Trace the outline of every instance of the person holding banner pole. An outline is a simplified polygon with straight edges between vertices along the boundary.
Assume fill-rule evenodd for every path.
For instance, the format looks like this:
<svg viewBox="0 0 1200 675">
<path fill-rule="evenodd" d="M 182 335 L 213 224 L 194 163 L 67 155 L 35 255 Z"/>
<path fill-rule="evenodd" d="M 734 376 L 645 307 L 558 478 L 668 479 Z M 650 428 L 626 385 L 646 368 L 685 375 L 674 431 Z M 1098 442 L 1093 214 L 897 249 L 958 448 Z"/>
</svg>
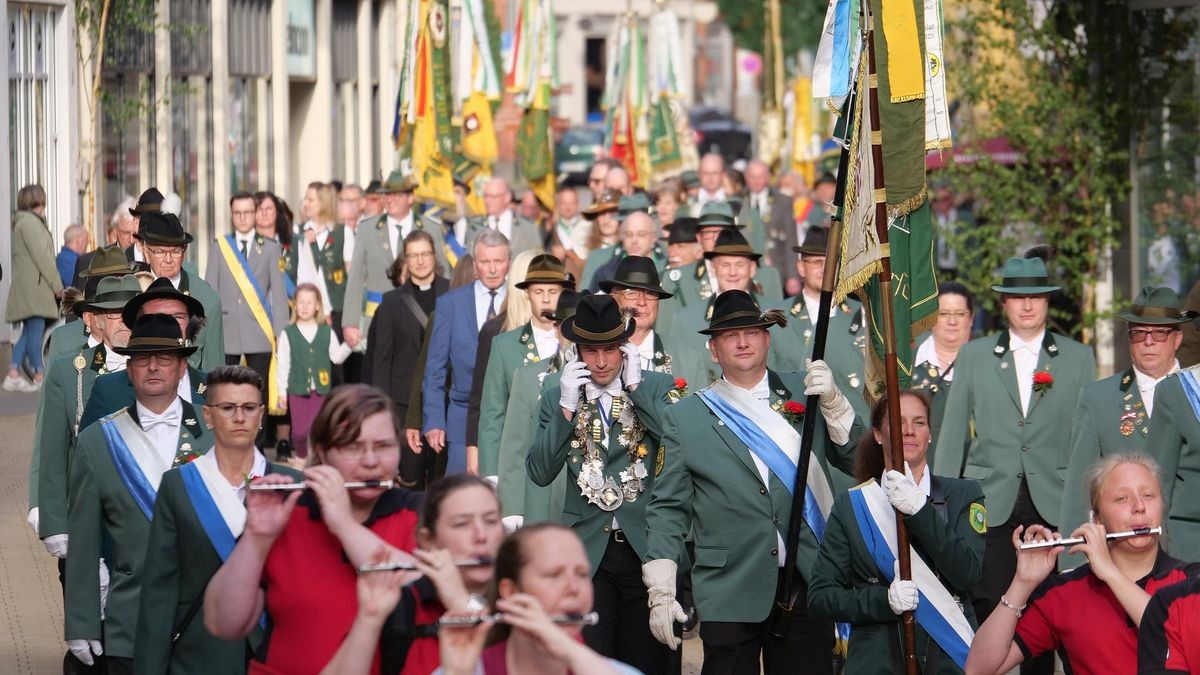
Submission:
<svg viewBox="0 0 1200 675">
<path fill-rule="evenodd" d="M 209 580 L 229 555 L 245 524 L 244 498 L 248 481 L 266 474 L 280 473 L 298 480 L 303 476 L 287 467 L 269 463 L 254 441 L 264 417 L 261 376 L 251 369 L 235 365 L 219 367 L 208 375 L 209 396 L 202 412 L 213 435 L 213 447 L 195 461 L 164 473 L 159 489 L 147 543 L 135 641 L 134 673 L 172 673 L 245 672 L 247 642 L 219 640 L 205 630 L 202 611 L 203 594 Z M 249 648 L 257 647 L 258 633 L 251 634 Z"/>
<path fill-rule="evenodd" d="M 967 591 L 981 576 L 986 526 L 983 491 L 976 481 L 932 476 L 926 461 L 931 439 L 929 401 L 923 393 L 903 391 L 900 401 L 905 472 L 884 469 L 884 453 L 891 450 L 890 422 L 886 398 L 874 404 L 871 417 L 873 435 L 864 435 L 858 446 L 855 474 L 863 483 L 835 499 L 809 585 L 808 598 L 810 614 L 852 624 L 846 673 L 892 673 L 901 671 L 900 613 L 915 611 L 917 658 L 923 673 L 962 673 L 976 623 Z M 894 510 L 903 513 L 912 548 L 912 580 L 902 580 L 895 573 L 896 560 Z"/>
</svg>

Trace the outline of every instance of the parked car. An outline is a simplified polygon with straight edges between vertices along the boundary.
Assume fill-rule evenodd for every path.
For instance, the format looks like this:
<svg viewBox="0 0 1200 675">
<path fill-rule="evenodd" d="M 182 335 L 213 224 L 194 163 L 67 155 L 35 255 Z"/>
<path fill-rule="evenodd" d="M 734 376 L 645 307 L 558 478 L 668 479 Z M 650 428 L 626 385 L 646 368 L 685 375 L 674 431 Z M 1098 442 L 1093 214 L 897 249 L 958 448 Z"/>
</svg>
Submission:
<svg viewBox="0 0 1200 675">
<path fill-rule="evenodd" d="M 697 106 L 690 109 L 689 116 L 698 151 L 701 155 L 712 152 L 722 155 L 728 165 L 738 160 L 746 160 L 751 158 L 752 142 L 752 132 L 750 128 L 734 118 L 725 110 L 708 106 Z"/>
<path fill-rule="evenodd" d="M 556 173 L 568 184 L 586 185 L 588 175 L 593 164 L 606 155 L 603 147 L 604 129 L 592 126 L 574 126 L 564 132 L 556 147 L 555 153 Z"/>
</svg>

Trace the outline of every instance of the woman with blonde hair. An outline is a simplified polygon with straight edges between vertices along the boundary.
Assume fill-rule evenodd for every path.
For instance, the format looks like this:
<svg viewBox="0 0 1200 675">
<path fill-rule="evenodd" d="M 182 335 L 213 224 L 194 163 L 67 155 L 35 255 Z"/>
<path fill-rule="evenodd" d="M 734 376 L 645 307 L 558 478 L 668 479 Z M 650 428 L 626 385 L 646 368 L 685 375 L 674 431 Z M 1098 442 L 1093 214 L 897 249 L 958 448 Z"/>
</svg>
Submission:
<svg viewBox="0 0 1200 675">
<path fill-rule="evenodd" d="M 1085 541 L 1070 547 L 1069 553 L 1085 553 L 1088 563 L 1068 572 L 1053 575 L 1059 554 L 1067 548 L 1061 544 L 1025 549 L 1021 546 L 1062 540 L 1062 536 L 1043 526 L 1017 527 L 1011 540 L 1017 551 L 1016 573 L 1000 604 L 975 635 L 966 666 L 966 673 L 1006 673 L 1026 660 L 1055 650 L 1069 673 L 1132 673 L 1137 671 L 1138 628 L 1151 597 L 1158 588 L 1186 580 L 1200 571 L 1200 565 L 1181 562 L 1168 555 L 1160 546 L 1159 535 L 1149 533 L 1109 540 L 1107 534 L 1145 531 L 1163 526 L 1166 507 L 1162 496 L 1160 472 L 1155 460 L 1143 455 L 1120 454 L 1107 456 L 1089 470 L 1087 482 L 1093 518 L 1070 534 Z"/>
<path fill-rule="evenodd" d="M 347 260 L 352 254 L 345 245 L 345 227 L 336 221 L 336 191 L 332 185 L 318 182 L 308 184 L 301 206 L 301 226 L 291 253 L 296 257 L 296 284 L 311 283 L 321 292 L 324 314 L 333 318 L 335 330 L 341 331 L 340 316 L 343 308 Z"/>
</svg>

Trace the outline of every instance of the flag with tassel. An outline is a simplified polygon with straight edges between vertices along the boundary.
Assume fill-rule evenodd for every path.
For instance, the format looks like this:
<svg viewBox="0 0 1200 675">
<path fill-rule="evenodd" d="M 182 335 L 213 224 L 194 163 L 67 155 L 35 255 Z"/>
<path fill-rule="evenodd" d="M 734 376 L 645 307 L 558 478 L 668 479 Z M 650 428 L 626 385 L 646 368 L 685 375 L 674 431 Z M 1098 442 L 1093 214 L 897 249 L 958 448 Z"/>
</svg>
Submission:
<svg viewBox="0 0 1200 675">
<path fill-rule="evenodd" d="M 554 145 L 550 120 L 551 93 L 557 82 L 555 17 L 551 0 L 520 0 L 513 44 L 506 75 L 506 88 L 515 95 L 514 102 L 525 110 L 517 133 L 517 151 L 520 158 L 522 173 L 538 200 L 547 208 L 553 210 L 557 185 L 554 158 Z"/>
<path fill-rule="evenodd" d="M 646 71 L 645 44 L 642 39 L 639 19 L 635 13 L 627 12 L 619 19 L 615 39 L 610 42 L 615 48 L 609 48 L 611 79 L 607 80 L 602 105 L 606 112 L 604 145 L 609 156 L 621 163 L 629 174 L 633 184 L 646 188 L 652 168 L 649 155 L 649 95 Z"/>
<path fill-rule="evenodd" d="M 658 3 L 657 10 L 650 20 L 646 43 L 650 94 L 647 150 L 651 174 L 648 183 L 653 184 L 698 166 L 698 153 L 686 110 L 683 104 L 684 97 L 678 71 L 682 58 L 682 52 L 678 16 L 664 3 Z"/>
<path fill-rule="evenodd" d="M 458 141 L 454 173 L 472 187 L 466 199 L 469 212 L 473 214 L 483 213 L 482 186 L 492 175 L 492 168 L 499 155 L 493 112 L 501 97 L 501 85 L 497 68 L 493 58 L 485 13 L 486 8 L 481 0 L 462 0 L 458 34 L 455 41 L 453 83 L 455 116 L 452 121 Z"/>
<path fill-rule="evenodd" d="M 416 196 L 443 205 L 454 205 L 452 164 L 454 158 L 451 123 L 451 67 L 449 51 L 449 13 L 447 0 L 411 0 L 405 51 L 401 73 L 401 84 L 397 99 L 393 137 L 400 151 L 402 171 L 413 176 L 417 183 Z"/>
</svg>

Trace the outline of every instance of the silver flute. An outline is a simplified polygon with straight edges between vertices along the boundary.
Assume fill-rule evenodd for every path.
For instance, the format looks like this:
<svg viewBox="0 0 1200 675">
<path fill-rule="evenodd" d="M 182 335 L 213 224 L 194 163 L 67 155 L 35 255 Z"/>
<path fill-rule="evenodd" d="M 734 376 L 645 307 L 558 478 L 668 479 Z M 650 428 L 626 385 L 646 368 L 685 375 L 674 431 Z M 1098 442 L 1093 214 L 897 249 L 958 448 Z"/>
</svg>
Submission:
<svg viewBox="0 0 1200 675">
<path fill-rule="evenodd" d="M 252 491 L 294 491 L 307 489 L 307 485 L 305 481 L 288 483 L 259 483 L 250 485 L 248 489 Z M 383 480 L 359 481 L 349 481 L 344 483 L 344 488 L 349 489 L 380 488 L 391 489 L 394 485 L 394 480 L 390 479 Z"/>
<path fill-rule="evenodd" d="M 487 615 L 473 616 L 454 616 L 444 617 L 438 621 L 438 626 L 459 627 L 469 627 L 478 625 L 482 623 L 491 623 L 504 622 L 506 616 L 502 613 L 496 613 Z M 587 613 L 570 613 L 549 617 L 552 622 L 559 625 L 577 625 L 590 626 L 598 624 L 598 613 L 594 612 Z"/>
<path fill-rule="evenodd" d="M 383 563 L 361 565 L 356 569 L 360 573 L 364 573 L 386 571 L 409 571 L 418 569 L 414 562 L 387 562 Z M 477 567 L 491 565 L 493 560 L 487 557 L 480 557 L 455 560 L 454 565 L 458 567 Z"/>
<path fill-rule="evenodd" d="M 1063 539 L 1051 540 L 1024 543 L 1020 546 L 1020 550 L 1028 550 L 1046 548 L 1058 546 L 1073 546 L 1087 542 L 1082 536 Z M 1106 539 L 1110 541 L 1141 536 L 1162 534 L 1162 527 L 1143 527 L 1124 532 L 1106 533 Z"/>
</svg>

